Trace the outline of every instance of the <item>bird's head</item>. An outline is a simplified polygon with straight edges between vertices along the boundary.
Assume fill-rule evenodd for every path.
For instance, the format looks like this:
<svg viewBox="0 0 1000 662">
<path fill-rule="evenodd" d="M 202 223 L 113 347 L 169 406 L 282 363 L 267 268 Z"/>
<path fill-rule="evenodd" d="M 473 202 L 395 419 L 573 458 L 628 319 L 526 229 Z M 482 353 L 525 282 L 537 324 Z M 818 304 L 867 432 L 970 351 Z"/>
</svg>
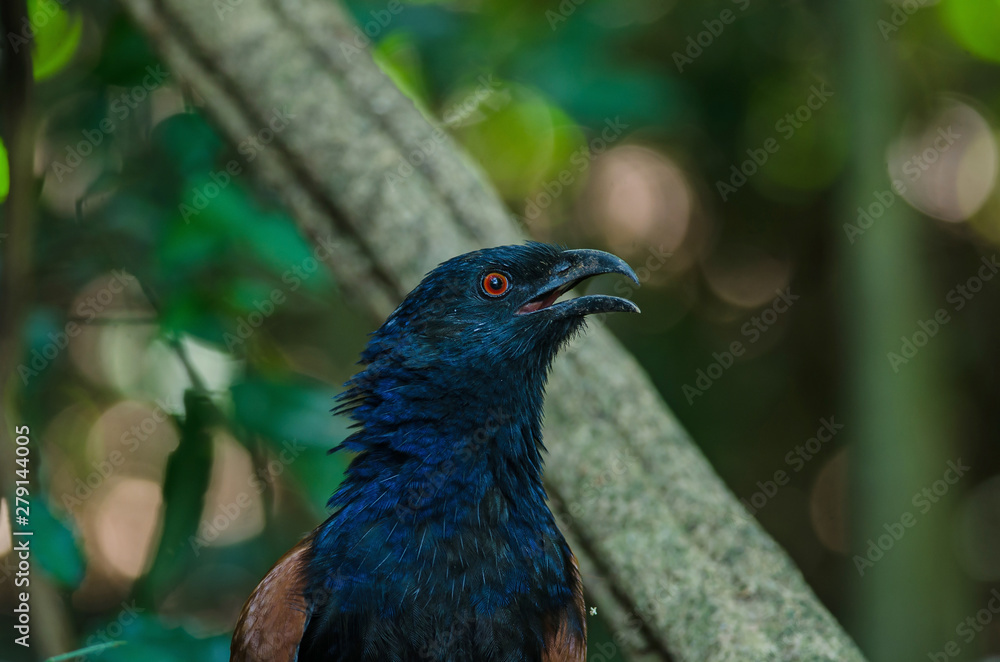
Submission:
<svg viewBox="0 0 1000 662">
<path fill-rule="evenodd" d="M 390 346 L 398 351 L 413 353 L 438 364 L 460 364 L 462 368 L 477 367 L 495 374 L 504 368 L 523 369 L 533 365 L 546 368 L 561 345 L 581 326 L 588 315 L 613 312 L 639 312 L 638 306 L 627 300 L 607 295 L 591 295 L 561 300 L 563 295 L 584 280 L 605 273 L 622 274 L 638 283 L 635 273 L 622 259 L 605 252 L 594 250 L 565 250 L 540 242 L 479 250 L 451 259 L 429 273 L 407 297 L 374 336 L 370 348 L 377 352 Z"/>
<path fill-rule="evenodd" d="M 542 401 L 548 368 L 561 345 L 594 313 L 639 312 L 631 301 L 611 296 L 591 295 L 560 301 L 560 297 L 586 278 L 605 273 L 619 273 L 637 282 L 636 274 L 624 261 L 610 254 L 593 250 L 565 250 L 538 242 L 480 250 L 451 259 L 430 272 L 373 335 L 361 358 L 365 368 L 349 381 L 337 411 L 351 414 L 359 429 L 338 447 L 361 453 L 348 470 L 348 479 L 330 504 L 343 505 L 359 494 L 376 499 L 386 487 L 383 477 L 411 475 L 400 470 L 400 463 L 415 457 L 420 471 L 436 471 L 441 462 L 471 464 L 485 446 L 504 457 L 507 478 L 519 472 L 532 476 L 536 496 L 541 499 L 540 466 Z M 366 488 L 375 476 L 380 490 Z"/>
</svg>

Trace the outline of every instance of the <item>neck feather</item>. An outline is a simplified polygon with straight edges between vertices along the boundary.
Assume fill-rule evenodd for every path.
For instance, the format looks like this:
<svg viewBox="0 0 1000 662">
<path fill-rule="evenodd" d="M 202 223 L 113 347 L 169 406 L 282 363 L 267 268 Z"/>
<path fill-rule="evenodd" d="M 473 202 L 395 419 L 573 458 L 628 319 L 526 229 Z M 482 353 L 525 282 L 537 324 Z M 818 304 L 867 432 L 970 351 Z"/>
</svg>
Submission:
<svg viewBox="0 0 1000 662">
<path fill-rule="evenodd" d="M 338 447 L 359 453 L 329 505 L 354 510 L 356 515 L 378 518 L 390 510 L 418 517 L 455 508 L 456 503 L 478 504 L 493 489 L 524 505 L 526 513 L 543 503 L 541 418 L 547 365 L 520 366 L 518 370 L 482 371 L 430 361 L 400 360 L 399 356 L 362 355 L 367 367 L 350 381 L 337 412 L 349 412 L 358 430 Z"/>
</svg>

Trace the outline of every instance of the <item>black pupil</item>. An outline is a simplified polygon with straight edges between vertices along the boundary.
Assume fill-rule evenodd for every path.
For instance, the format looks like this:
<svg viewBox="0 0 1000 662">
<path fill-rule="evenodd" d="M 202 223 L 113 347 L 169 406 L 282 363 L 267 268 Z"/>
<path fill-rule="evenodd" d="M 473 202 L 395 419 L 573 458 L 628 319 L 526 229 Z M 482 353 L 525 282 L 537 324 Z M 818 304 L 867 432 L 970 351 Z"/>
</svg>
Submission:
<svg viewBox="0 0 1000 662">
<path fill-rule="evenodd" d="M 503 281 L 501 277 L 497 275 L 492 275 L 489 279 L 489 289 L 494 292 L 500 291 L 503 287 Z"/>
</svg>

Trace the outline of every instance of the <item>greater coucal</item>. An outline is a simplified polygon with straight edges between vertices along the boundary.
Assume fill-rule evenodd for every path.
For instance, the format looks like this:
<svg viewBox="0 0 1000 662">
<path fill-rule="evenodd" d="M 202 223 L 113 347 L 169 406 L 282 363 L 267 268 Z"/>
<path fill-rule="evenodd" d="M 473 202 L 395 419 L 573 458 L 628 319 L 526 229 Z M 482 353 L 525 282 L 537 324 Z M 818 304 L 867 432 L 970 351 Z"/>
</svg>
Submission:
<svg viewBox="0 0 1000 662">
<path fill-rule="evenodd" d="M 559 297 L 588 276 L 614 272 L 639 281 L 624 260 L 595 250 L 565 250 L 541 243 L 483 249 L 451 259 L 428 274 L 373 335 L 361 357 L 362 370 L 348 382 L 337 411 L 349 412 L 357 430 L 336 448 L 357 453 L 329 504 L 334 513 L 280 560 L 251 594 L 239 618 L 231 646 L 232 662 L 396 661 L 583 662 L 586 654 L 586 624 L 581 582 L 575 559 L 547 506 L 542 480 L 542 413 L 545 382 L 554 355 L 592 313 L 639 312 L 633 302 L 599 294 L 560 301 Z"/>
</svg>

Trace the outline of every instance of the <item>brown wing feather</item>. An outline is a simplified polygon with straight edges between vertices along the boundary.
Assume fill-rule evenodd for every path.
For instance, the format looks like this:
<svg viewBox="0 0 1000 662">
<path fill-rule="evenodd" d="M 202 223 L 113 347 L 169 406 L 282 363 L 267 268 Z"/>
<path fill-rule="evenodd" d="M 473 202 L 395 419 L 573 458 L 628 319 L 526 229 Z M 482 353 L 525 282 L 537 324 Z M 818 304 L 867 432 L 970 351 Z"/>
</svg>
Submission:
<svg viewBox="0 0 1000 662">
<path fill-rule="evenodd" d="M 308 620 L 308 607 L 304 594 L 306 587 L 306 566 L 312 542 L 311 535 L 288 552 L 277 562 L 255 589 L 242 609 L 232 640 L 230 662 L 295 662 Z"/>
<path fill-rule="evenodd" d="M 570 582 L 573 587 L 574 601 L 565 612 L 556 615 L 548 625 L 542 657 L 542 662 L 586 662 L 586 617 L 582 583 L 575 556 L 571 554 L 570 561 Z M 576 614 L 577 620 L 582 626 L 581 632 L 570 626 L 570 616 Z"/>
</svg>

